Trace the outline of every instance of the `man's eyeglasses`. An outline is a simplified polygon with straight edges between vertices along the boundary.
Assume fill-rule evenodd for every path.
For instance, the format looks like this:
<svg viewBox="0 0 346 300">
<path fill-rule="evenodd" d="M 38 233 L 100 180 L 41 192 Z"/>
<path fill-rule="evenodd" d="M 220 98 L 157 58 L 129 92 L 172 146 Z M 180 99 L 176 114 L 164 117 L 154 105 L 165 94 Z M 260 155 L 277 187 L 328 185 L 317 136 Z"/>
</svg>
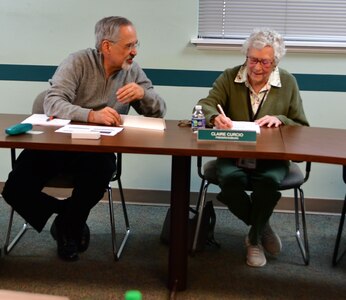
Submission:
<svg viewBox="0 0 346 300">
<path fill-rule="evenodd" d="M 274 60 L 266 59 L 259 59 L 254 57 L 248 56 L 247 55 L 247 59 L 250 65 L 257 65 L 257 63 L 259 63 L 264 67 L 270 67 L 272 65 L 273 61 Z"/>
<path fill-rule="evenodd" d="M 139 41 L 134 42 L 136 43 L 131 43 L 121 46 L 123 45 L 117 44 L 117 42 L 110 40 L 107 41 L 112 42 L 110 43 L 114 44 L 124 47 L 126 50 L 131 51 L 138 48 L 140 45 Z"/>
</svg>

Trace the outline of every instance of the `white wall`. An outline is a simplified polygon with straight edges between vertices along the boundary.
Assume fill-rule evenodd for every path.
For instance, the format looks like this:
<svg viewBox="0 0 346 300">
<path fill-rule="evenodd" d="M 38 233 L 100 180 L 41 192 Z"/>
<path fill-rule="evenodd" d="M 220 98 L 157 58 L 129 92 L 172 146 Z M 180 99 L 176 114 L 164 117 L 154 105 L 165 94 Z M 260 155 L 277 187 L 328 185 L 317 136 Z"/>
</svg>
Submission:
<svg viewBox="0 0 346 300">
<path fill-rule="evenodd" d="M 40 0 L 0 0 L 0 38 L 2 46 L 0 53 L 0 64 L 57 65 L 70 53 L 80 49 L 94 46 L 94 25 L 100 18 L 111 15 L 123 15 L 135 23 L 141 45 L 136 60 L 145 68 L 222 71 L 226 68 L 242 63 L 244 59 L 238 51 L 198 50 L 189 43 L 191 37 L 195 36 L 197 31 L 197 18 L 198 0 L 177 0 L 173 1 L 163 0 L 128 0 L 124 1 L 114 0 L 93 1 L 89 0 L 62 0 L 58 1 Z M 170 190 L 170 158 L 165 156 L 133 155 L 124 155 L 123 185 L 127 188 Z M 302 95 L 307 116 L 312 126 L 323 127 L 346 128 L 345 114 L 346 104 L 346 93 L 324 92 L 308 92 L 303 91 Z M 324 74 L 346 74 L 346 54 L 310 54 L 288 53 L 280 65 L 293 73 Z M 313 164 L 311 177 L 304 189 L 306 197 L 328 199 L 343 199 L 345 192 L 345 186 L 341 178 L 341 167 L 333 165 Z M 30 113 L 32 100 L 43 89 L 47 87 L 47 83 L 39 82 L 0 81 L 2 97 L 0 104 L 0 113 Z M 167 119 L 189 119 L 191 110 L 195 103 L 208 92 L 208 88 L 156 86 L 157 91 L 165 98 L 168 108 Z M 8 150 L 0 149 L 0 181 L 5 181 L 10 168 Z M 198 191 L 199 180 L 192 166 L 194 172 L 192 178 L 192 190 Z"/>
</svg>

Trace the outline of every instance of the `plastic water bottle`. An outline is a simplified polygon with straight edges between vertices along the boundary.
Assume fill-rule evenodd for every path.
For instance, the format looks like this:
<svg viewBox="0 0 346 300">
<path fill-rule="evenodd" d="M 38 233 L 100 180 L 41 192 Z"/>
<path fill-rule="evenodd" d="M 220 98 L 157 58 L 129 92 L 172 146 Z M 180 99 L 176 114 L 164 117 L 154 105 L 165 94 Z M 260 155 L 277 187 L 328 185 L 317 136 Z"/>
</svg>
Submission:
<svg viewBox="0 0 346 300">
<path fill-rule="evenodd" d="M 194 111 L 192 115 L 191 122 L 191 126 L 193 133 L 197 133 L 198 129 L 203 128 L 205 128 L 206 123 L 204 114 L 202 110 L 202 106 L 200 105 L 196 105 Z"/>
<path fill-rule="evenodd" d="M 142 295 L 140 291 L 136 290 L 130 290 L 125 293 L 125 300 L 142 300 Z"/>
</svg>

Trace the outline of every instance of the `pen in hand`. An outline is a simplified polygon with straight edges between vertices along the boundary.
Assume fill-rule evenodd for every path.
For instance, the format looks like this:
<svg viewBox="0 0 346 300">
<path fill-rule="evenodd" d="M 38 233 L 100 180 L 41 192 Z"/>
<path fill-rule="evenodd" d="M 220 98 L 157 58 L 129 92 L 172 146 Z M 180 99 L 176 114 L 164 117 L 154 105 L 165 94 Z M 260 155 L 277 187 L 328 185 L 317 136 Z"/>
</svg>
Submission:
<svg viewBox="0 0 346 300">
<path fill-rule="evenodd" d="M 217 109 L 220 114 L 222 114 L 225 118 L 226 116 L 220 104 L 217 104 Z"/>
<path fill-rule="evenodd" d="M 50 121 L 54 119 L 54 116 L 49 116 L 46 120 L 46 122 Z"/>
<path fill-rule="evenodd" d="M 217 127 L 223 129 L 227 128 L 228 129 L 232 128 L 232 121 L 226 116 L 222 107 L 220 104 L 217 104 L 217 108 L 218 112 L 225 118 L 221 118 Z"/>
</svg>

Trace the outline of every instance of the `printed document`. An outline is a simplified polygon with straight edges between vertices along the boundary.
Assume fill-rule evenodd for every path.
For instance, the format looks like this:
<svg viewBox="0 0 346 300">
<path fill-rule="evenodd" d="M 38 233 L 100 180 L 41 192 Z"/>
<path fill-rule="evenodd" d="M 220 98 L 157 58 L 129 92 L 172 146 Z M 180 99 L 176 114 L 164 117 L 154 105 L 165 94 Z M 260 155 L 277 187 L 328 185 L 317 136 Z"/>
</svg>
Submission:
<svg viewBox="0 0 346 300">
<path fill-rule="evenodd" d="M 110 136 L 114 136 L 115 135 L 123 130 L 124 129 L 119 127 L 101 126 L 80 125 L 73 125 L 69 124 L 56 130 L 55 132 L 66 133 L 96 133 L 100 133 L 100 135 Z"/>
</svg>

